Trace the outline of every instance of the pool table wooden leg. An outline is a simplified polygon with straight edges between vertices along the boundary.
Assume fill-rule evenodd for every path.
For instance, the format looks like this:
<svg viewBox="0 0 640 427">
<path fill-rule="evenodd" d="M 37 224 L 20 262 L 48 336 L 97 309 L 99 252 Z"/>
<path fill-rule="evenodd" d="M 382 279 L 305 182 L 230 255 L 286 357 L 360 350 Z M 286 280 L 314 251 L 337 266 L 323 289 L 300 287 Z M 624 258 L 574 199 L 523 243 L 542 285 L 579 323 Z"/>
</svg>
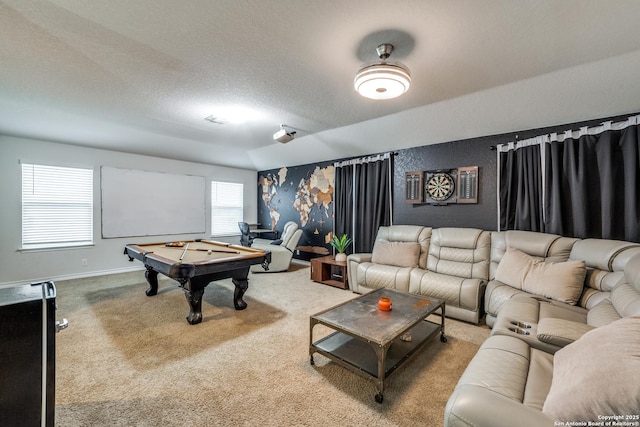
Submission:
<svg viewBox="0 0 640 427">
<path fill-rule="evenodd" d="M 234 297 L 234 306 L 236 310 L 243 310 L 247 307 L 247 303 L 243 299 L 243 297 L 248 288 L 248 278 L 249 268 L 237 270 L 236 271 L 232 278 L 232 281 L 235 286 Z"/>
<path fill-rule="evenodd" d="M 153 296 L 157 294 L 158 288 L 158 281 L 157 277 L 158 273 L 150 267 L 146 266 L 145 277 L 150 286 L 145 292 L 147 296 Z"/>
<path fill-rule="evenodd" d="M 200 323 L 202 320 L 202 313 L 201 309 L 202 303 L 202 298 L 204 293 L 204 289 L 192 290 L 192 291 L 184 289 L 186 299 L 188 303 L 190 308 L 190 312 L 186 319 L 187 319 L 188 323 L 192 325 Z"/>
</svg>

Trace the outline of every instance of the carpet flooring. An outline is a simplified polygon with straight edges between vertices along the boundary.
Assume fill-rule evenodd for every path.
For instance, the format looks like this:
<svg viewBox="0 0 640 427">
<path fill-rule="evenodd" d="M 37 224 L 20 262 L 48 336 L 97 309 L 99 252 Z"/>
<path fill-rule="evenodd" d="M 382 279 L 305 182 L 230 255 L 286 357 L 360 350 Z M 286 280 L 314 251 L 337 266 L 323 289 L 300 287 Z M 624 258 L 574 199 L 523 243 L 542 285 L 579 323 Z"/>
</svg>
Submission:
<svg viewBox="0 0 640 427">
<path fill-rule="evenodd" d="M 292 264 L 290 271 L 282 273 L 250 274 L 248 290 L 244 298 L 248 305 L 247 310 L 235 311 L 232 300 L 234 285 L 228 280 L 213 282 L 206 288 L 202 304 L 203 322 L 197 325 L 187 324 L 188 305 L 177 283 L 161 276 L 158 296 L 147 297 L 144 292 L 147 287 L 143 271 L 137 272 L 57 282 L 58 319 L 68 318 L 70 327 L 56 336 L 56 426 L 438 426 L 442 425 L 445 404 L 457 381 L 480 345 L 489 335 L 488 328 L 446 319 L 447 344 L 435 337 L 415 358 L 394 374 L 385 390 L 383 404 L 375 403 L 373 383 L 350 372 L 320 355 L 315 355 L 315 367 L 309 363 L 309 316 L 358 295 L 310 281 L 308 264 Z M 316 325 L 314 339 L 326 332 Z"/>
</svg>

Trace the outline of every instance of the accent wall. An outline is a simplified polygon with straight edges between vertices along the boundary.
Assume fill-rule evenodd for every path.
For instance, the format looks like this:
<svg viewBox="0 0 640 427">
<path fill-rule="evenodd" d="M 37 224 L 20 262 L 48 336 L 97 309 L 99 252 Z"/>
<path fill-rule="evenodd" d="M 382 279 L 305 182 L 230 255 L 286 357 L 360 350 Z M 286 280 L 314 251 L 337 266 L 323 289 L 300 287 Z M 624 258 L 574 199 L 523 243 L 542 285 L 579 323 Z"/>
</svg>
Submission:
<svg viewBox="0 0 640 427">
<path fill-rule="evenodd" d="M 394 181 L 393 208 L 393 224 L 406 224 L 430 226 L 434 228 L 447 227 L 466 227 L 497 230 L 497 154 L 493 147 L 520 139 L 525 139 L 548 133 L 559 132 L 584 126 L 594 126 L 606 121 L 617 121 L 626 119 L 630 114 L 498 135 L 478 137 L 464 140 L 397 150 L 393 157 Z M 258 220 L 264 229 L 273 227 L 280 230 L 286 221 L 295 220 L 304 231 L 294 258 L 307 259 L 332 253 L 328 240 L 332 237 L 334 216 L 333 191 L 333 162 L 292 166 L 258 172 Z M 437 205 L 423 203 L 414 204 L 405 202 L 405 172 L 447 170 L 471 166 L 478 166 L 478 203 Z"/>
</svg>

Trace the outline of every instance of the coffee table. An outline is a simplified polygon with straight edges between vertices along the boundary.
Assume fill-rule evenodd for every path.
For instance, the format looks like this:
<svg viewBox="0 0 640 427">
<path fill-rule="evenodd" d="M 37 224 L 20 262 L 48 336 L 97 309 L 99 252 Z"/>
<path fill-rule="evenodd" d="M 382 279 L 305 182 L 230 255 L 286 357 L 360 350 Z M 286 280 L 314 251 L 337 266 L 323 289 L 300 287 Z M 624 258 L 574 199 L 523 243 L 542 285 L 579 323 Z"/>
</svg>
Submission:
<svg viewBox="0 0 640 427">
<path fill-rule="evenodd" d="M 317 352 L 349 370 L 374 382 L 376 388 L 375 401 L 382 404 L 384 387 L 388 379 L 399 367 L 405 363 L 435 335 L 439 333 L 441 342 L 447 342 L 444 329 L 445 301 L 389 289 L 382 288 L 310 316 L 310 342 L 309 346 L 310 362 L 314 366 L 313 354 Z M 314 342 L 313 335 L 314 326 L 320 324 L 326 326 L 336 331 Z M 378 299 L 383 296 L 389 297 L 392 302 L 392 310 L 383 312 L 377 308 Z M 425 319 L 440 308 L 441 320 L 438 324 Z M 410 334 L 411 338 L 408 342 L 406 334 Z"/>
</svg>

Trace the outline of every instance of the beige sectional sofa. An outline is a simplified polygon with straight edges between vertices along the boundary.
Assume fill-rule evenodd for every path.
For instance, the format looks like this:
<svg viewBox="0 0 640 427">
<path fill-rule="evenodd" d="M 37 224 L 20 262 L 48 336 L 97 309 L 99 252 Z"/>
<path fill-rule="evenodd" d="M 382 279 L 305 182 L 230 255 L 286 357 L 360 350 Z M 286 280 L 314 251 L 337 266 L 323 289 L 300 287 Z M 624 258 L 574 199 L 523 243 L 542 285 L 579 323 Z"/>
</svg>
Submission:
<svg viewBox="0 0 640 427">
<path fill-rule="evenodd" d="M 365 293 L 383 286 L 446 300 L 446 316 L 475 323 L 485 319 L 492 332 L 461 377 L 447 404 L 444 416 L 445 427 L 470 426 L 480 427 L 531 426 L 585 425 L 589 422 L 623 421 L 640 422 L 640 381 L 636 381 L 640 370 L 640 244 L 614 240 L 569 238 L 551 234 L 521 231 L 491 232 L 476 229 L 454 228 L 433 229 L 419 226 L 380 227 L 372 254 L 353 254 L 348 257 L 347 266 L 350 286 L 354 292 Z"/>
</svg>

